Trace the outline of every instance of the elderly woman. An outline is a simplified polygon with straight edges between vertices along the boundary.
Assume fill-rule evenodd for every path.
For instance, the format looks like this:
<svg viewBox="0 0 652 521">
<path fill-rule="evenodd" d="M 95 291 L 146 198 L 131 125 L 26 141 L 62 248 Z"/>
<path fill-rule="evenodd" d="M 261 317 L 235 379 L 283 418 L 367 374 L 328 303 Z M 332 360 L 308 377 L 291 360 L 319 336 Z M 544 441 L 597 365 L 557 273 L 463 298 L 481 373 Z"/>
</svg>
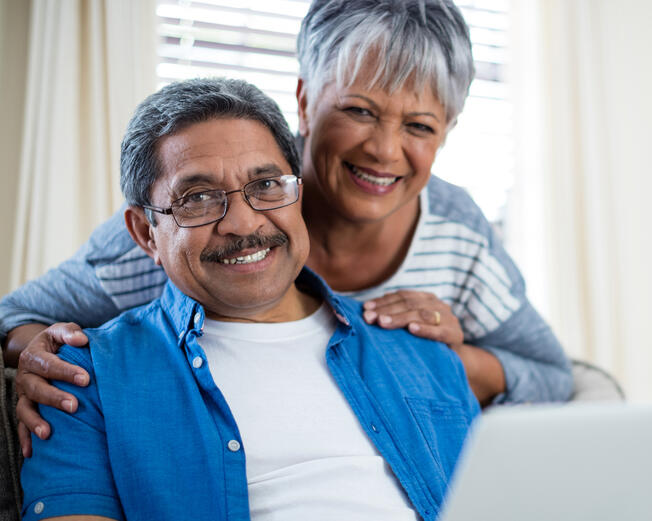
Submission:
<svg viewBox="0 0 652 521">
<path fill-rule="evenodd" d="M 407 328 L 412 334 L 447 343 L 463 360 L 471 386 L 481 403 L 566 400 L 572 389 L 570 366 L 555 336 L 526 299 L 523 280 L 479 209 L 464 191 L 430 174 L 434 158 L 463 107 L 474 72 L 468 29 L 458 9 L 448 0 L 314 0 L 297 37 L 300 73 L 297 90 L 304 179 L 303 212 L 310 232 L 311 248 L 308 264 L 336 290 L 364 301 L 364 316 L 370 327 Z M 76 325 L 56 325 L 44 331 L 43 324 L 69 320 L 86 327 L 99 325 L 126 309 L 158 297 L 165 282 L 165 275 L 131 240 L 118 213 L 98 229 L 73 258 L 6 297 L 0 305 L 0 334 L 8 336 L 6 358 L 15 362 L 23 348 L 18 379 L 20 398 L 18 413 L 23 423 L 21 437 L 25 454 L 30 452 L 27 428 L 43 438 L 49 436 L 49 426 L 39 417 L 32 400 L 73 412 L 78 405 L 74 396 L 50 387 L 43 378 L 60 379 L 84 385 L 89 377 L 82 369 L 64 364 L 53 354 L 62 342 L 80 346 L 87 341 Z"/>
</svg>

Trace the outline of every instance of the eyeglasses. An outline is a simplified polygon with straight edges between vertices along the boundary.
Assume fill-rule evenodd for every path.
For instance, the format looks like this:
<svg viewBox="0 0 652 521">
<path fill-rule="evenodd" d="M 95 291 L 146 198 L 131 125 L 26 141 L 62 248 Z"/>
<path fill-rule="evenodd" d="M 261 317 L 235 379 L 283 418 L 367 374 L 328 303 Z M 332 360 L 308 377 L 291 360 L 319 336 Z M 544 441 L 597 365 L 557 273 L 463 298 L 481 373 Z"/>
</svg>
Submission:
<svg viewBox="0 0 652 521">
<path fill-rule="evenodd" d="M 169 207 L 165 208 L 142 205 L 144 209 L 167 215 L 171 214 L 179 227 L 189 228 L 203 226 L 221 220 L 226 215 L 228 208 L 228 195 L 238 192 L 242 192 L 245 200 L 252 209 L 258 211 L 265 211 L 277 209 L 293 204 L 298 200 L 299 192 L 299 186 L 303 180 L 292 174 L 279 176 L 257 179 L 246 184 L 239 190 L 226 191 L 222 190 L 212 190 L 192 193 L 173 201 Z"/>
</svg>

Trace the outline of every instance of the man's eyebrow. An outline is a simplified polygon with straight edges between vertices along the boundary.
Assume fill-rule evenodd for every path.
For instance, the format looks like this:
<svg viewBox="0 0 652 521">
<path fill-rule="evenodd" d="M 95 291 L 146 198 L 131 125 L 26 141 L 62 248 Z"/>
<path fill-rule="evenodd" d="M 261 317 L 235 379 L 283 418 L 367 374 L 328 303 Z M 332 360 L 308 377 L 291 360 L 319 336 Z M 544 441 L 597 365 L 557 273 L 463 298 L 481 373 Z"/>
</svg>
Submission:
<svg viewBox="0 0 652 521">
<path fill-rule="evenodd" d="M 262 165 L 251 168 L 248 172 L 250 178 L 260 177 L 265 176 L 279 176 L 285 174 L 278 165 L 274 163 L 268 163 L 263 165 Z"/>
<path fill-rule="evenodd" d="M 374 110 L 378 110 L 378 105 L 371 99 L 363 95 L 357 94 L 347 94 L 342 97 L 353 97 L 361 99 L 365 101 L 371 105 Z M 430 112 L 412 112 L 407 114 L 409 116 L 426 116 L 434 118 L 438 123 L 440 120 L 434 113 Z"/>
<path fill-rule="evenodd" d="M 210 175 L 201 173 L 194 173 L 186 176 L 176 181 L 172 187 L 172 189 L 175 195 L 178 194 L 188 187 L 201 183 L 211 184 L 214 183 L 214 177 Z"/>
</svg>

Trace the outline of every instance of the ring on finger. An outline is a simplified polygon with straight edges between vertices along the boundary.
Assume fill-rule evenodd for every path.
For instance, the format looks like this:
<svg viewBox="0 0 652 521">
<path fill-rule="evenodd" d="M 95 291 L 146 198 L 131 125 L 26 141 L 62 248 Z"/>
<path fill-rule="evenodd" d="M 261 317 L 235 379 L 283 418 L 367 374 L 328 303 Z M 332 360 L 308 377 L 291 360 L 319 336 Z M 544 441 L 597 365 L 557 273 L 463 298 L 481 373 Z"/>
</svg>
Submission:
<svg viewBox="0 0 652 521">
<path fill-rule="evenodd" d="M 439 326 L 441 322 L 441 315 L 439 311 L 434 311 L 434 324 L 435 326 Z"/>
</svg>

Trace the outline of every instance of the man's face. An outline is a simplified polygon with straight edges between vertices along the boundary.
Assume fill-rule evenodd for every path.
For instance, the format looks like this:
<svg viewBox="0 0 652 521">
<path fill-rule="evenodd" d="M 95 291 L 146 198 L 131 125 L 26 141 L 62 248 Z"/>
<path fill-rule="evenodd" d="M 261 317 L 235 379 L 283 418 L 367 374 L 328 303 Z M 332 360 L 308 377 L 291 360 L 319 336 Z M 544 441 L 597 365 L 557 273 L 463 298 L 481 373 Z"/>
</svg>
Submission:
<svg viewBox="0 0 652 521">
<path fill-rule="evenodd" d="M 163 266 L 168 276 L 179 289 L 202 304 L 210 318 L 264 320 L 278 316 L 287 305 L 289 290 L 306 260 L 309 249 L 308 233 L 300 212 L 300 202 L 281 208 L 262 212 L 253 210 L 239 191 L 228 195 L 227 213 L 221 221 L 195 228 L 179 228 L 172 216 L 155 214 L 157 225 L 150 227 L 150 255 Z M 152 187 L 151 198 L 152 206 L 166 207 L 179 198 L 209 190 L 238 190 L 251 180 L 293 173 L 270 131 L 259 122 L 240 119 L 214 119 L 193 125 L 161 140 L 156 154 L 163 174 Z M 235 263 L 223 262 L 239 258 Z M 254 237 L 260 240 L 247 240 Z"/>
</svg>

